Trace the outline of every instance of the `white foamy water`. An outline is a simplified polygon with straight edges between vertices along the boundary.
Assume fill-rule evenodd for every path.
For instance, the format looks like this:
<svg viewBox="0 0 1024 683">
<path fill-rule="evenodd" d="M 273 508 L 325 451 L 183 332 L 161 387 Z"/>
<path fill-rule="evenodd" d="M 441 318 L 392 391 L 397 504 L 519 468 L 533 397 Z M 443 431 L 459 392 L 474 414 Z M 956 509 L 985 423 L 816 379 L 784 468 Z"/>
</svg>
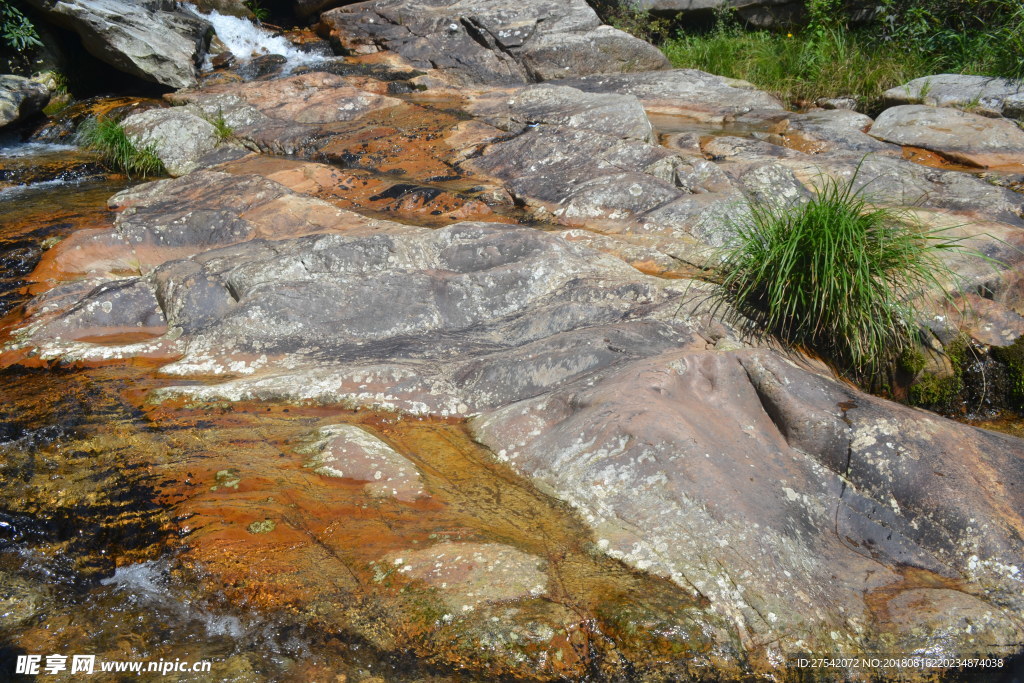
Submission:
<svg viewBox="0 0 1024 683">
<path fill-rule="evenodd" d="M 262 55 L 274 54 L 283 56 L 287 59 L 286 70 L 302 65 L 322 60 L 322 58 L 301 51 L 282 36 L 275 35 L 248 20 L 220 14 L 214 10 L 207 14 L 196 12 L 212 24 L 217 35 L 237 60 L 246 61 Z M 208 70 L 212 67 L 209 54 L 204 64 L 204 69 Z"/>
<path fill-rule="evenodd" d="M 0 139 L 0 158 L 17 158 L 44 155 L 64 151 L 70 151 L 78 148 L 70 145 L 30 142 L 19 142 L 8 140 Z"/>
</svg>

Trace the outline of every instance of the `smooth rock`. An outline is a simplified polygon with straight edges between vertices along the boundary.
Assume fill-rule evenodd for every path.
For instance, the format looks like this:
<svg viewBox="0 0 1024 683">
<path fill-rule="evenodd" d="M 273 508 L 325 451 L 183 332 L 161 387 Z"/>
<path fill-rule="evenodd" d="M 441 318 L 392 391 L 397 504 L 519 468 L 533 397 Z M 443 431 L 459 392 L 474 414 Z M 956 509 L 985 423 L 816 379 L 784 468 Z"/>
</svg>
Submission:
<svg viewBox="0 0 1024 683">
<path fill-rule="evenodd" d="M 871 152 L 886 153 L 896 155 L 900 154 L 899 147 L 876 139 L 865 133 L 873 125 L 873 120 L 867 116 L 848 109 L 827 109 L 800 114 L 794 114 L 789 117 L 789 129 L 785 135 L 798 136 L 798 142 L 790 144 L 803 151 L 816 154 L 837 149 L 866 153 Z"/>
<path fill-rule="evenodd" d="M 755 110 L 767 110 L 781 113 L 785 111 L 780 101 L 768 93 L 748 87 L 740 87 L 741 82 L 693 69 L 674 69 L 674 70 L 612 75 L 598 75 L 564 79 L 560 84 L 593 93 L 612 93 L 632 95 L 640 99 L 648 113 L 678 117 L 706 123 L 721 123 Z"/>
<path fill-rule="evenodd" d="M 520 132 L 528 126 L 540 124 L 559 125 L 653 143 L 653 129 L 638 98 L 628 95 L 587 93 L 573 88 L 551 84 L 542 84 L 519 89 L 487 91 L 475 96 L 467 107 L 467 111 L 488 123 L 504 130 Z"/>
<path fill-rule="evenodd" d="M 375 497 L 392 497 L 400 501 L 409 502 L 428 495 L 421 476 L 414 464 L 375 436 L 356 426 L 342 424 L 323 427 L 316 432 L 311 443 L 304 444 L 298 451 L 312 455 L 305 466 L 324 476 L 352 479 L 366 482 L 364 489 L 368 495 Z"/>
<path fill-rule="evenodd" d="M 862 651 L 893 637 L 912 649 L 938 646 L 955 651 L 1007 649 L 1024 627 L 1019 618 L 1022 589 L 1020 517 L 1005 501 L 1019 500 L 1024 473 L 1019 439 L 977 430 L 862 394 L 763 351 L 691 352 L 672 350 L 585 384 L 563 387 L 550 394 L 494 411 L 473 420 L 474 434 L 505 462 L 575 508 L 593 530 L 599 547 L 633 567 L 660 574 L 710 601 L 709 610 L 734 620 L 742 642 L 755 649 L 768 633 L 781 656 L 806 648 L 816 651 Z M 960 601 L 962 611 L 939 618 L 949 594 L 914 589 L 946 587 L 962 591 L 964 578 L 975 587 L 966 591 L 981 599 Z M 965 618 L 978 626 L 970 632 L 954 627 Z M 933 629 L 918 630 L 919 618 L 930 623 Z"/>
<path fill-rule="evenodd" d="M 886 106 L 917 104 L 964 109 L 972 113 L 994 117 L 1003 116 L 1020 119 L 1024 112 L 1024 83 L 1004 78 L 957 74 L 938 74 L 915 79 L 903 85 L 892 88 L 883 93 L 883 101 Z"/>
<path fill-rule="evenodd" d="M 1024 166 L 1024 130 L 1009 120 L 985 117 L 953 109 L 920 105 L 903 105 L 887 109 L 879 115 L 869 132 L 874 137 L 900 145 L 918 147 L 934 151 L 952 160 L 968 165 L 983 168 Z"/>
<path fill-rule="evenodd" d="M 447 605 L 458 613 L 470 610 L 482 603 L 506 602 L 541 596 L 547 591 L 548 578 L 543 569 L 543 561 L 539 558 L 509 546 L 493 543 L 445 542 L 427 548 L 390 553 L 381 559 L 381 564 L 409 579 L 420 581 L 438 591 Z"/>
<path fill-rule="evenodd" d="M 459 82 L 493 85 L 525 83 L 577 75 L 667 68 L 668 61 L 655 47 L 614 28 L 602 26 L 595 12 L 582 0 L 524 0 L 513 6 L 499 0 L 481 0 L 470 3 L 454 0 L 376 0 L 344 6 L 324 13 L 320 20 L 346 49 L 361 54 L 391 49 L 417 68 L 441 70 Z"/>
<path fill-rule="evenodd" d="M 12 75 L 0 75 L 0 128 L 20 122 L 41 111 L 48 103 L 51 95 L 45 85 L 23 77 Z"/>
<path fill-rule="evenodd" d="M 50 20 L 77 33 L 90 54 L 120 70 L 143 79 L 172 88 L 184 88 L 195 84 L 197 69 L 205 53 L 209 23 L 181 7 L 172 0 L 140 0 L 128 3 L 111 0 L 27 0 L 28 4 L 41 12 Z"/>
<path fill-rule="evenodd" d="M 219 140 L 216 128 L 208 121 L 182 108 L 158 108 L 132 115 L 123 120 L 122 124 L 126 132 L 138 148 L 152 147 L 170 175 L 176 177 L 194 170 L 200 166 L 199 160 L 217 148 Z"/>
</svg>

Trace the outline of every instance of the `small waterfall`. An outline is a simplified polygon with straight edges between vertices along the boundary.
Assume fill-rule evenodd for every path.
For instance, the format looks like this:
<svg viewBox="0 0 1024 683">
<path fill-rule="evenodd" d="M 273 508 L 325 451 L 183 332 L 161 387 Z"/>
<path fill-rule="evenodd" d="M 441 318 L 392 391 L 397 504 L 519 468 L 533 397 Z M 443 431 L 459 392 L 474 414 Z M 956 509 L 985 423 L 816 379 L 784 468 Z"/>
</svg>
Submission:
<svg viewBox="0 0 1024 683">
<path fill-rule="evenodd" d="M 223 15 L 214 10 L 208 14 L 196 12 L 202 17 L 209 21 L 213 26 L 217 36 L 228 48 L 235 58 L 241 61 L 248 61 L 255 57 L 271 54 L 284 56 L 287 60 L 286 71 L 301 65 L 321 61 L 323 57 L 307 53 L 298 49 L 282 36 L 275 35 L 248 20 L 231 16 Z M 209 55 L 204 64 L 204 70 L 208 70 L 212 67 Z"/>
</svg>

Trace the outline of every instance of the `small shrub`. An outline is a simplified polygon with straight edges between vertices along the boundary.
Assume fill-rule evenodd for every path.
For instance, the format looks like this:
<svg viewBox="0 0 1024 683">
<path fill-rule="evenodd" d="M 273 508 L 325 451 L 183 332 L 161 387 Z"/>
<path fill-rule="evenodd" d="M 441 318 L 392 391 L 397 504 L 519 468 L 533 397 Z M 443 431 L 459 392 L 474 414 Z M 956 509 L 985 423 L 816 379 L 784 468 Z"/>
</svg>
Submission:
<svg viewBox="0 0 1024 683">
<path fill-rule="evenodd" d="M 737 238 L 723 251 L 719 268 L 724 282 L 719 295 L 766 333 L 774 334 L 785 342 L 816 351 L 858 380 L 872 382 L 918 340 L 918 314 L 913 299 L 929 289 L 942 287 L 952 274 L 937 257 L 940 251 L 959 247 L 958 239 L 949 239 L 940 231 L 926 231 L 899 210 L 870 206 L 861 190 L 853 191 L 855 177 L 848 182 L 826 179 L 812 199 L 804 204 L 782 207 L 761 203 L 753 204 L 749 219 L 737 225 Z"/>
<path fill-rule="evenodd" d="M 115 170 L 125 173 L 129 178 L 133 175 L 144 177 L 163 174 L 166 172 L 152 145 L 139 149 L 131 140 L 120 123 L 109 119 L 99 118 L 92 118 L 87 120 L 80 126 L 76 135 L 76 141 L 84 147 L 98 151 L 109 166 Z"/>
<path fill-rule="evenodd" d="M 42 42 L 33 24 L 27 17 L 5 0 L 0 0 L 0 39 L 5 47 L 17 53 L 22 53 L 33 48 L 42 46 Z"/>
</svg>

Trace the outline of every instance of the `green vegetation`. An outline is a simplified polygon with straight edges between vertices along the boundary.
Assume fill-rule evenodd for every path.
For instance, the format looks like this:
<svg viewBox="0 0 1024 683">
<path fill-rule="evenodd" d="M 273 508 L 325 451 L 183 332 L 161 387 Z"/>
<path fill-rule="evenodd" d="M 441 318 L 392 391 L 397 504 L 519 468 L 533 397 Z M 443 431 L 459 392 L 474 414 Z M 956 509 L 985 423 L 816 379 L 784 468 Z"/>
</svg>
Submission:
<svg viewBox="0 0 1024 683">
<path fill-rule="evenodd" d="M 966 387 L 964 375 L 969 358 L 970 344 L 966 336 L 961 335 L 943 349 L 950 363 L 951 374 L 943 375 L 926 373 L 917 378 L 910 386 L 908 392 L 908 400 L 911 404 L 945 414 L 957 413 L 958 403 L 962 405 Z"/>
<path fill-rule="evenodd" d="M 1020 336 L 1013 344 L 1006 347 L 994 347 L 991 352 L 994 358 L 1005 365 L 1008 383 L 1008 396 L 1011 406 L 1019 410 L 1024 410 L 1024 336 Z"/>
<path fill-rule="evenodd" d="M 228 141 L 234 137 L 234 128 L 227 122 L 222 110 L 218 110 L 218 115 L 206 119 L 215 127 L 218 143 Z"/>
<path fill-rule="evenodd" d="M 0 40 L 5 48 L 12 50 L 17 53 L 22 53 L 32 48 L 39 47 L 43 44 L 34 26 L 28 18 L 6 0 L 0 0 Z"/>
<path fill-rule="evenodd" d="M 269 10 L 265 8 L 259 0 L 248 0 L 243 3 L 250 11 L 258 22 L 264 22 L 270 18 L 270 14 Z"/>
<path fill-rule="evenodd" d="M 959 248 L 959 240 L 945 237 L 942 231 L 927 231 L 899 210 L 871 206 L 861 191 L 853 191 L 854 178 L 847 182 L 825 179 L 814 198 L 805 203 L 782 207 L 764 203 L 753 204 L 749 218 L 738 223 L 736 239 L 721 253 L 722 297 L 756 325 L 760 332 L 774 334 L 786 343 L 814 350 L 859 381 L 874 382 L 918 340 L 918 312 L 912 300 L 926 290 L 942 287 L 952 275 L 937 257 L 941 250 Z"/>
<path fill-rule="evenodd" d="M 879 105 L 882 92 L 912 79 L 938 73 L 959 73 L 1020 78 L 1024 76 L 1024 3 L 1014 0 L 883 0 L 865 24 L 853 25 L 836 0 L 809 0 L 807 26 L 778 32 L 745 30 L 733 16 L 721 13 L 713 29 L 702 33 L 680 33 L 664 41 L 661 47 L 674 66 L 696 68 L 729 77 L 743 79 L 782 98 L 793 107 L 824 97 L 856 97 L 862 110 L 873 112 Z"/>
<path fill-rule="evenodd" d="M 139 149 L 131 140 L 120 123 L 109 119 L 90 118 L 79 127 L 76 137 L 78 144 L 97 151 L 103 156 L 105 162 L 114 169 L 122 172 L 129 176 L 135 175 L 143 177 L 164 174 L 165 170 L 152 144 Z"/>
</svg>

